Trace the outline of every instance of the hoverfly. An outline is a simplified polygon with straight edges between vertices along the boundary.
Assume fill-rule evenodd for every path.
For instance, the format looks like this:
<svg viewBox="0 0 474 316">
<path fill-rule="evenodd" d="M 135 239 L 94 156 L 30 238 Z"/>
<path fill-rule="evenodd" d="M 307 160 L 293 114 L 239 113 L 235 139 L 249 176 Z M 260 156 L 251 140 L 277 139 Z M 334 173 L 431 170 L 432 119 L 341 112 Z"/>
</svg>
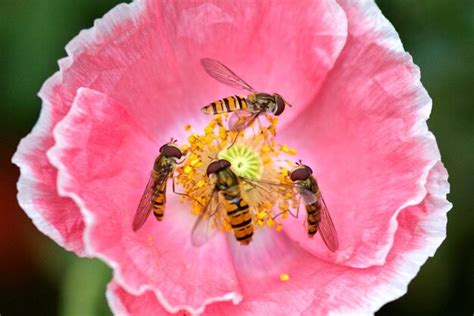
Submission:
<svg viewBox="0 0 474 316">
<path fill-rule="evenodd" d="M 192 241 L 195 246 L 201 246 L 208 240 L 212 232 L 217 232 L 217 228 L 212 230 L 209 226 L 209 218 L 221 211 L 225 211 L 229 222 L 236 238 L 242 245 L 247 245 L 251 242 L 254 230 L 252 217 L 247 202 L 241 197 L 240 181 L 239 177 L 231 170 L 231 163 L 227 160 L 223 159 L 219 159 L 211 162 L 208 166 L 206 172 L 209 178 L 215 179 L 215 186 L 206 205 L 205 205 L 202 213 L 197 220 L 191 233 Z M 220 195 L 221 193 L 224 199 L 221 202 Z"/>
<path fill-rule="evenodd" d="M 281 95 L 276 93 L 270 94 L 257 91 L 226 66 L 216 60 L 208 58 L 203 58 L 201 63 L 206 72 L 213 78 L 222 83 L 235 88 L 249 91 L 250 93 L 247 97 L 243 97 L 236 95 L 227 97 L 216 101 L 202 108 L 202 112 L 209 114 L 217 114 L 229 112 L 233 112 L 233 116 L 229 119 L 229 129 L 232 131 L 242 131 L 248 127 L 262 114 L 266 113 L 278 116 L 284 111 L 286 105 L 291 106 Z"/>
<path fill-rule="evenodd" d="M 156 159 L 149 179 L 134 216 L 132 227 L 133 231 L 139 230 L 144 224 L 153 209 L 156 220 L 160 221 L 163 219 L 166 200 L 166 187 L 168 178 L 173 174 L 178 159 L 182 157 L 182 153 L 178 146 L 175 143 L 176 141 L 172 139 L 169 143 L 164 144 L 159 150 L 160 154 Z M 174 178 L 173 181 L 173 192 L 175 192 L 174 183 Z"/>
<path fill-rule="evenodd" d="M 294 182 L 296 191 L 300 194 L 305 204 L 307 216 L 306 220 L 308 237 L 312 238 L 319 230 L 321 236 L 328 249 L 334 252 L 340 247 L 336 230 L 316 180 L 310 167 L 299 163 L 290 173 L 290 179 Z M 298 216 L 299 206 L 298 207 L 296 218 Z"/>
</svg>

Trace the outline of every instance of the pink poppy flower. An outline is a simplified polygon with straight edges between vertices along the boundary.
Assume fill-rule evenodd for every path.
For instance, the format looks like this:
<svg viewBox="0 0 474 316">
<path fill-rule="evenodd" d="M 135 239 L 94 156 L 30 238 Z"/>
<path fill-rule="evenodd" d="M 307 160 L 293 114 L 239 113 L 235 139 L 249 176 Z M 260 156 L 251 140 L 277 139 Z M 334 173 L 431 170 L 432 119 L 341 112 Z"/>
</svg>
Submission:
<svg viewBox="0 0 474 316">
<path fill-rule="evenodd" d="M 254 315 L 266 314 L 279 315 L 369 314 L 404 294 L 410 281 L 446 236 L 446 214 L 452 205 L 446 200 L 449 186 L 436 142 L 426 123 L 431 110 L 431 100 L 419 81 L 419 71 L 403 48 L 396 32 L 372 1 L 337 0 L 254 2 L 200 1 L 150 1 L 119 5 L 70 42 L 66 48 L 68 56 L 59 62 L 60 70 L 45 83 L 40 93 L 44 105 L 39 120 L 31 133 L 21 143 L 12 161 L 21 168 L 18 201 L 38 228 L 63 247 L 80 255 L 99 258 L 111 266 L 115 272 L 106 295 L 115 314 L 149 315 L 187 311 L 191 313 Z M 277 140 L 297 149 L 298 157 L 313 168 L 336 226 L 339 237 L 339 250 L 330 252 L 319 237 L 309 239 L 303 225 L 304 217 L 285 221 L 282 233 L 270 228 L 258 228 L 249 246 L 240 246 L 229 233 L 220 233 L 201 247 L 192 246 L 190 235 L 196 218 L 188 204 L 181 204 L 177 195 L 168 194 L 165 219 L 159 223 L 150 218 L 137 233 L 131 229 L 134 213 L 160 146 L 173 137 L 184 143 L 188 135 L 182 127 L 187 123 L 197 130 L 203 130 L 210 118 L 199 111 L 200 107 L 220 98 L 238 93 L 235 89 L 218 83 L 202 70 L 199 60 L 205 56 L 221 60 L 261 91 L 278 92 L 293 104 L 280 117 Z"/>
</svg>

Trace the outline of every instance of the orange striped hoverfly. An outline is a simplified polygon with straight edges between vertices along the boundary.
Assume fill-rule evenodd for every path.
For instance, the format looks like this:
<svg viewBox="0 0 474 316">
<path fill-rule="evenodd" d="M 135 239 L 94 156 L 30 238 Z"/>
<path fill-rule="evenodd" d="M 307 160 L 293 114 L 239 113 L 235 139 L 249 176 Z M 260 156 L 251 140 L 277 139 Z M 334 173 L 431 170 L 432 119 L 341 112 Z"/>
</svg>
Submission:
<svg viewBox="0 0 474 316">
<path fill-rule="evenodd" d="M 172 139 L 169 143 L 163 145 L 159 150 L 160 154 L 156 159 L 149 179 L 134 216 L 132 227 L 133 231 L 137 231 L 144 225 L 152 210 L 156 219 L 160 222 L 163 218 L 166 201 L 166 187 L 168 178 L 173 174 L 178 159 L 182 157 L 182 153 L 178 146 L 175 143 L 176 141 Z M 174 177 L 173 180 L 173 192 L 180 194 L 175 192 Z"/>
<path fill-rule="evenodd" d="M 229 112 L 234 112 L 229 121 L 229 129 L 232 131 L 242 131 L 248 127 L 262 114 L 266 113 L 278 116 L 284 111 L 286 105 L 291 106 L 282 96 L 276 93 L 270 94 L 257 91 L 230 69 L 217 60 L 207 58 L 203 58 L 201 63 L 205 71 L 213 78 L 222 83 L 235 88 L 249 91 L 250 93 L 247 97 L 243 97 L 236 95 L 227 97 L 223 99 L 215 101 L 201 109 L 205 114 L 217 114 Z"/>
<path fill-rule="evenodd" d="M 229 222 L 231 226 L 237 241 L 243 245 L 248 245 L 252 239 L 254 227 L 252 217 L 247 202 L 242 198 L 240 188 L 240 179 L 231 169 L 231 163 L 227 160 L 223 159 L 219 159 L 211 162 L 208 166 L 206 172 L 209 178 L 215 179 L 215 186 L 206 205 L 204 207 L 203 211 L 197 220 L 194 226 L 191 234 L 192 242 L 195 246 L 201 246 L 208 240 L 212 233 L 217 232 L 217 229 L 213 229 L 209 227 L 210 217 L 221 211 L 225 211 Z M 221 201 L 219 192 L 225 198 Z"/>
<path fill-rule="evenodd" d="M 305 204 L 307 216 L 306 220 L 308 237 L 312 238 L 315 234 L 319 231 L 322 238 L 328 249 L 334 252 L 340 247 L 336 230 L 316 180 L 310 167 L 299 163 L 290 173 L 290 178 L 295 184 L 295 188 L 302 198 Z M 299 202 L 296 217 L 298 216 L 299 208 Z"/>
</svg>

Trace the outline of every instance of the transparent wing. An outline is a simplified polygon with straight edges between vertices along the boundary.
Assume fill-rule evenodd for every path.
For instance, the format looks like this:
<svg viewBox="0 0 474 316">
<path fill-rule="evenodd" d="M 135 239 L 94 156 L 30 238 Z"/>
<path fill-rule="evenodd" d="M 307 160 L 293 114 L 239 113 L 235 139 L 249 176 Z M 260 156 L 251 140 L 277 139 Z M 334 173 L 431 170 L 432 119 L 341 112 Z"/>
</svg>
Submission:
<svg viewBox="0 0 474 316">
<path fill-rule="evenodd" d="M 296 209 L 298 209 L 302 199 L 305 205 L 308 205 L 317 202 L 316 194 L 295 183 L 291 184 L 282 183 L 266 180 L 257 180 L 242 178 L 246 183 L 252 184 L 255 188 L 257 193 L 265 199 L 273 201 L 282 200 L 292 200 L 296 202 Z M 290 212 L 295 217 L 297 217 L 297 213 L 296 215 Z M 278 213 L 279 216 L 283 213 Z"/>
<path fill-rule="evenodd" d="M 156 184 L 156 180 L 151 174 L 149 179 L 144 192 L 141 198 L 134 217 L 132 227 L 133 231 L 139 230 L 144 224 L 146 220 L 150 214 L 152 209 L 152 200 Z"/>
<path fill-rule="evenodd" d="M 279 194 L 284 187 L 280 187 L 277 183 L 270 182 L 250 179 L 242 177 L 240 183 L 242 192 L 246 195 L 252 195 L 252 201 L 259 201 L 268 200 L 266 201 L 277 199 Z"/>
<path fill-rule="evenodd" d="M 220 82 L 229 86 L 239 89 L 244 89 L 251 92 L 255 92 L 255 89 L 250 86 L 250 85 L 237 75 L 231 70 L 220 62 L 214 59 L 208 58 L 201 59 L 201 64 L 205 70 L 211 77 Z"/>
<path fill-rule="evenodd" d="M 266 180 L 259 180 L 249 179 L 244 177 L 240 177 L 242 184 L 244 194 L 252 194 L 252 201 L 271 201 L 275 202 L 279 200 L 296 200 L 297 196 L 297 186 L 293 184 L 288 184 L 282 183 Z"/>
<path fill-rule="evenodd" d="M 233 112 L 230 118 L 229 117 L 228 127 L 230 131 L 243 131 L 253 123 L 263 111 L 260 111 L 256 113 L 253 113 L 245 111 L 239 111 L 237 112 Z"/>
<path fill-rule="evenodd" d="M 334 252 L 339 248 L 339 243 L 337 233 L 324 199 L 321 197 L 322 206 L 321 211 L 321 220 L 319 228 L 319 231 L 324 242 L 328 248 L 330 250 Z"/>
<path fill-rule="evenodd" d="M 199 247 L 203 245 L 214 236 L 220 230 L 216 227 L 211 227 L 212 217 L 219 211 L 222 206 L 219 202 L 219 195 L 217 189 L 214 189 L 211 195 L 209 200 L 205 206 L 202 213 L 198 218 L 195 223 L 191 233 L 191 239 L 192 243 L 195 247 Z"/>
<path fill-rule="evenodd" d="M 318 201 L 317 197 L 315 193 L 300 186 L 296 185 L 296 189 L 299 195 L 302 197 L 305 204 L 305 205 L 309 205 L 314 203 Z"/>
</svg>

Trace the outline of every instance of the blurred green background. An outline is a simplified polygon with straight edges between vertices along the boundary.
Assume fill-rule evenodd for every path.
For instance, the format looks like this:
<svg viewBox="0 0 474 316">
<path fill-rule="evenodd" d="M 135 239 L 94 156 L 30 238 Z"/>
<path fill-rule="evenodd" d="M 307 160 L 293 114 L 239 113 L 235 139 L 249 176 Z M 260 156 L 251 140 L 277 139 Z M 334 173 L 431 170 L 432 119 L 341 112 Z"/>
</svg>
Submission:
<svg viewBox="0 0 474 316">
<path fill-rule="evenodd" d="M 62 249 L 38 231 L 17 204 L 15 183 L 18 177 L 18 169 L 9 162 L 19 140 L 29 132 L 36 121 L 40 110 L 40 101 L 36 94 L 44 81 L 58 69 L 57 60 L 65 55 L 64 45 L 82 29 L 91 27 L 94 19 L 99 17 L 121 1 L 111 0 L 87 0 L 75 1 L 53 0 L 0 0 L 0 210 L 2 218 L 0 222 L 0 315 L 110 315 L 104 294 L 106 284 L 111 276 L 109 269 L 98 261 L 78 258 Z M 472 209 L 473 195 L 470 188 L 474 174 L 474 61 L 474 1 L 412 0 L 378 0 L 379 6 L 398 31 L 407 51 L 410 52 L 422 71 L 422 81 L 433 99 L 434 108 L 428 124 L 437 138 L 444 162 L 450 174 L 451 192 L 449 198 L 455 205 L 449 214 L 448 237 L 437 252 L 435 257 L 428 260 L 404 297 L 383 307 L 377 315 L 471 315 L 474 311 L 474 213 Z"/>
</svg>

